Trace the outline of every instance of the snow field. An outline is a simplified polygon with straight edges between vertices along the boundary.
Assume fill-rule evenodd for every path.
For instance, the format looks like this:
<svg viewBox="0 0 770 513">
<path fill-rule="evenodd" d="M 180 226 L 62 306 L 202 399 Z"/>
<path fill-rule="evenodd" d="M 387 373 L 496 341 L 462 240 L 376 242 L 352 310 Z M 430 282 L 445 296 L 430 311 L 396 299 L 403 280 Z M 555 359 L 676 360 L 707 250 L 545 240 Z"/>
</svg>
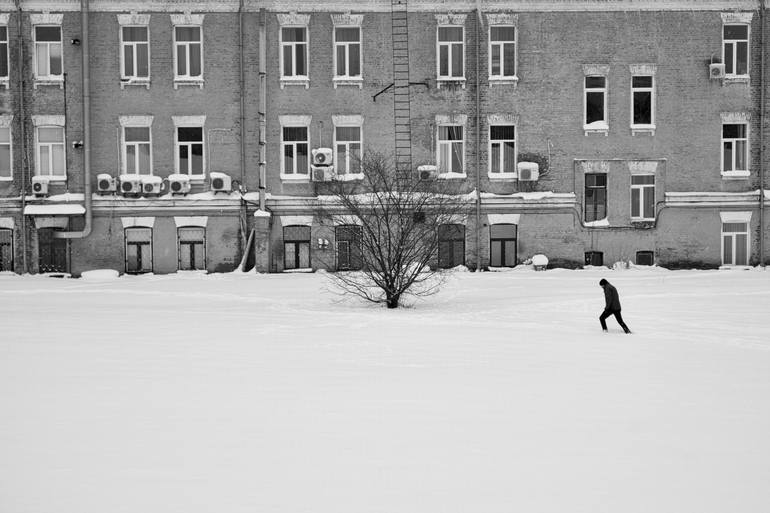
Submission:
<svg viewBox="0 0 770 513">
<path fill-rule="evenodd" d="M 770 510 L 770 316 L 770 274 L 762 271 L 564 270 L 537 272 L 517 269 L 507 273 L 454 273 L 440 294 L 396 311 L 339 298 L 326 290 L 328 283 L 323 274 L 115 276 L 100 272 L 85 280 L 0 276 L 3 328 L 0 347 L 0 513 L 196 512 L 421 513 L 444 512 L 720 512 L 763 513 Z M 626 337 L 611 317 L 608 335 L 601 332 L 597 318 L 603 307 L 602 276 L 619 288 L 625 321 L 635 333 Z"/>
</svg>

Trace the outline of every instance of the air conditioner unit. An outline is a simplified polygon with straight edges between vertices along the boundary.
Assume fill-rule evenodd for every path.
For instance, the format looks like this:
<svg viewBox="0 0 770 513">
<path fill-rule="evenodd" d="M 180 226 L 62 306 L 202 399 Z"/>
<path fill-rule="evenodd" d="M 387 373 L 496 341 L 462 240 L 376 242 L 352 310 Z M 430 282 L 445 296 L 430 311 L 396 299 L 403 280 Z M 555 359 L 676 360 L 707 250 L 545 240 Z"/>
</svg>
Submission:
<svg viewBox="0 0 770 513">
<path fill-rule="evenodd" d="M 141 177 L 142 191 L 145 196 L 155 196 L 159 195 L 161 191 L 162 181 L 161 177 L 155 176 L 145 175 Z"/>
<path fill-rule="evenodd" d="M 520 162 L 517 164 L 518 176 L 518 181 L 537 181 L 539 177 L 539 164 L 532 162 Z"/>
<path fill-rule="evenodd" d="M 190 183 L 190 179 L 189 175 L 179 174 L 173 174 L 168 177 L 169 189 L 172 195 L 185 195 L 190 192 L 191 187 Z"/>
<path fill-rule="evenodd" d="M 232 181 L 231 177 L 226 174 L 218 172 L 210 172 L 210 187 L 211 191 L 216 192 L 225 192 L 229 193 L 232 189 Z"/>
<path fill-rule="evenodd" d="M 45 176 L 32 176 L 32 190 L 34 195 L 38 197 L 48 196 L 49 192 L 49 177 Z"/>
<path fill-rule="evenodd" d="M 334 166 L 321 166 L 311 165 L 312 175 L 312 181 L 317 182 L 328 182 L 333 181 L 335 176 L 334 171 Z"/>
<path fill-rule="evenodd" d="M 333 150 L 330 148 L 320 148 L 311 150 L 312 158 L 312 164 L 316 166 L 329 166 L 333 164 Z"/>
<path fill-rule="evenodd" d="M 709 65 L 709 75 L 710 79 L 721 79 L 725 77 L 725 63 L 714 63 Z"/>
<path fill-rule="evenodd" d="M 422 165 L 417 167 L 417 171 L 418 179 L 422 181 L 427 181 L 436 179 L 438 175 L 437 166 L 433 165 Z"/>
<path fill-rule="evenodd" d="M 142 189 L 142 179 L 140 175 L 132 174 L 120 175 L 119 179 L 120 185 L 120 192 L 125 196 L 140 196 Z"/>
<path fill-rule="evenodd" d="M 97 191 L 101 194 L 105 194 L 112 193 L 116 192 L 117 188 L 117 183 L 114 177 L 108 174 L 105 173 L 97 175 Z"/>
</svg>

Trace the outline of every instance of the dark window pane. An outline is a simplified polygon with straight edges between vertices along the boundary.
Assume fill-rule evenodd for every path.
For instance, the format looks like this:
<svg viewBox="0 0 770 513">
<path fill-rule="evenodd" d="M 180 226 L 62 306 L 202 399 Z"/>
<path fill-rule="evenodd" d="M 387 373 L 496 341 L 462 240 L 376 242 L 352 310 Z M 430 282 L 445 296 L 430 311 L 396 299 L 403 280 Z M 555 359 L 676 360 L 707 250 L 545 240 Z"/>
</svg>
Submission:
<svg viewBox="0 0 770 513">
<path fill-rule="evenodd" d="M 463 63 L 463 45 L 459 44 L 453 44 L 452 47 L 452 76 L 459 77 L 464 76 Z"/>
<path fill-rule="evenodd" d="M 45 26 L 36 26 L 35 29 L 35 40 L 39 42 L 47 41 L 56 42 L 61 41 L 61 27 Z"/>
<path fill-rule="evenodd" d="M 189 75 L 193 77 L 201 76 L 201 46 L 197 43 L 189 45 L 190 57 L 189 71 Z"/>
<path fill-rule="evenodd" d="M 305 42 L 305 27 L 290 27 L 288 28 L 282 28 L 282 42 Z"/>
<path fill-rule="evenodd" d="M 149 77 L 148 50 L 148 43 L 136 44 L 137 52 L 137 66 L 136 75 L 139 77 Z"/>
<path fill-rule="evenodd" d="M 595 76 L 589 76 L 585 78 L 585 82 L 586 88 L 604 88 L 605 84 L 605 77 Z"/>
<path fill-rule="evenodd" d="M 291 242 L 302 241 L 309 242 L 311 235 L 311 230 L 309 226 L 287 226 L 283 228 L 284 238 L 284 242 Z"/>
<path fill-rule="evenodd" d="M 724 39 L 748 39 L 748 25 L 724 25 Z"/>
<path fill-rule="evenodd" d="M 336 74 L 339 76 L 343 76 L 347 75 L 346 64 L 346 50 L 344 46 L 337 46 L 336 52 L 337 66 Z"/>
<path fill-rule="evenodd" d="M 283 49 L 283 76 L 293 76 L 293 67 L 292 46 L 285 46 Z"/>
<path fill-rule="evenodd" d="M 306 72 L 305 51 L 306 48 L 304 44 L 300 44 L 295 46 L 295 59 L 296 75 L 303 76 L 307 74 Z"/>
<path fill-rule="evenodd" d="M 350 44 L 349 47 L 349 76 L 358 76 L 361 74 L 360 67 L 360 44 Z"/>
<path fill-rule="evenodd" d="M 651 88 L 653 85 L 653 76 L 636 76 L 632 77 L 632 87 L 639 88 Z"/>
<path fill-rule="evenodd" d="M 588 92 L 586 95 L 586 123 L 589 124 L 598 121 L 605 121 L 604 102 L 604 93 L 594 93 Z"/>
<path fill-rule="evenodd" d="M 178 127 L 178 142 L 201 142 L 203 139 L 203 127 Z"/>
<path fill-rule="evenodd" d="M 149 127 L 125 127 L 125 133 L 124 137 L 127 142 L 149 142 L 150 138 L 150 131 Z"/>
<path fill-rule="evenodd" d="M 735 73 L 739 75 L 744 75 L 748 74 L 748 44 L 744 42 L 738 42 L 737 45 L 737 60 Z"/>
<path fill-rule="evenodd" d="M 180 42 L 189 41 L 200 41 L 200 27 L 176 27 L 176 41 Z"/>
<path fill-rule="evenodd" d="M 490 139 L 495 140 L 511 140 L 515 139 L 515 126 L 511 125 L 494 125 L 490 127 Z"/>
<path fill-rule="evenodd" d="M 636 265 L 654 265 L 654 253 L 651 251 L 638 251 L 636 254 Z"/>
<path fill-rule="evenodd" d="M 652 93 L 648 91 L 642 92 L 634 92 L 633 97 L 634 99 L 633 124 L 645 125 L 652 124 Z"/>
<path fill-rule="evenodd" d="M 335 28 L 335 38 L 337 42 L 356 42 L 360 41 L 360 29 L 355 27 L 346 27 L 342 28 Z"/>
<path fill-rule="evenodd" d="M 445 42 L 462 41 L 463 39 L 463 27 L 439 27 L 439 41 Z"/>
<path fill-rule="evenodd" d="M 301 141 L 303 142 L 307 140 L 307 127 L 283 127 L 283 141 Z"/>
<path fill-rule="evenodd" d="M 747 127 L 746 124 L 723 124 L 723 138 L 746 138 L 746 131 Z"/>
<path fill-rule="evenodd" d="M 496 239 L 512 239 L 516 238 L 517 226 L 513 224 L 496 224 L 490 226 L 490 234 L 491 238 Z"/>
<path fill-rule="evenodd" d="M 7 27 L 5 26 L 0 26 L 0 40 L 5 41 L 7 41 Z"/>
<path fill-rule="evenodd" d="M 512 26 L 492 26 L 490 30 L 490 37 L 492 41 L 515 41 L 515 28 Z"/>
</svg>

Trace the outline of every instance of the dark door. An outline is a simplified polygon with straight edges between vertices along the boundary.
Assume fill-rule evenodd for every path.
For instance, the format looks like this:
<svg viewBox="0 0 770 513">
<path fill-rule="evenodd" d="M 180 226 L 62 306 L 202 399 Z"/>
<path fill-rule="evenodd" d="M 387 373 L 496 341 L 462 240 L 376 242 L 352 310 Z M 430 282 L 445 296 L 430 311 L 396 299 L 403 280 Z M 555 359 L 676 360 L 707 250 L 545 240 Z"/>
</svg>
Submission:
<svg viewBox="0 0 770 513">
<path fill-rule="evenodd" d="M 517 226 L 513 224 L 498 224 L 490 226 L 490 267 L 512 267 L 516 265 L 517 259 Z"/>
<path fill-rule="evenodd" d="M 464 265 L 465 247 L 465 227 L 462 225 L 451 225 L 440 225 L 438 237 L 439 241 L 439 254 L 438 263 L 440 268 L 451 268 L 460 265 Z"/>
<path fill-rule="evenodd" d="M 50 228 L 43 228 L 38 230 L 38 251 L 39 257 L 38 268 L 40 273 L 62 273 L 67 272 L 67 239 L 62 239 L 54 238 L 54 234 L 55 230 Z"/>
</svg>

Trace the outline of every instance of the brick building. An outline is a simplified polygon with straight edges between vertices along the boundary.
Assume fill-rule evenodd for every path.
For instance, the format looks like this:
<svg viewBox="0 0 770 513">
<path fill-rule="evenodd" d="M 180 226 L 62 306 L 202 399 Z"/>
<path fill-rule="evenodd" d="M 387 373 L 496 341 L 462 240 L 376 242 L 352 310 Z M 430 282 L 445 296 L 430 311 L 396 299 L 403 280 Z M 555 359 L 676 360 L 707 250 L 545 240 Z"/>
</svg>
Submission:
<svg viewBox="0 0 770 513">
<path fill-rule="evenodd" d="M 442 231 L 444 254 L 437 255 L 437 266 L 507 267 L 542 252 L 561 265 L 611 264 L 619 260 L 675 266 L 756 265 L 766 258 L 768 194 L 763 194 L 767 124 L 766 2 L 759 0 L 364 0 L 359 2 L 142 0 L 0 1 L 0 209 L 0 271 L 80 273 L 90 269 L 166 273 L 182 269 L 232 270 L 243 260 L 261 271 L 347 266 L 348 231 L 321 226 L 314 218 L 314 200 L 326 187 L 311 173 L 311 149 L 332 148 L 337 180 L 360 180 L 354 157 L 369 148 L 391 154 L 400 166 L 447 183 L 472 206 L 471 213 Z"/>
</svg>

